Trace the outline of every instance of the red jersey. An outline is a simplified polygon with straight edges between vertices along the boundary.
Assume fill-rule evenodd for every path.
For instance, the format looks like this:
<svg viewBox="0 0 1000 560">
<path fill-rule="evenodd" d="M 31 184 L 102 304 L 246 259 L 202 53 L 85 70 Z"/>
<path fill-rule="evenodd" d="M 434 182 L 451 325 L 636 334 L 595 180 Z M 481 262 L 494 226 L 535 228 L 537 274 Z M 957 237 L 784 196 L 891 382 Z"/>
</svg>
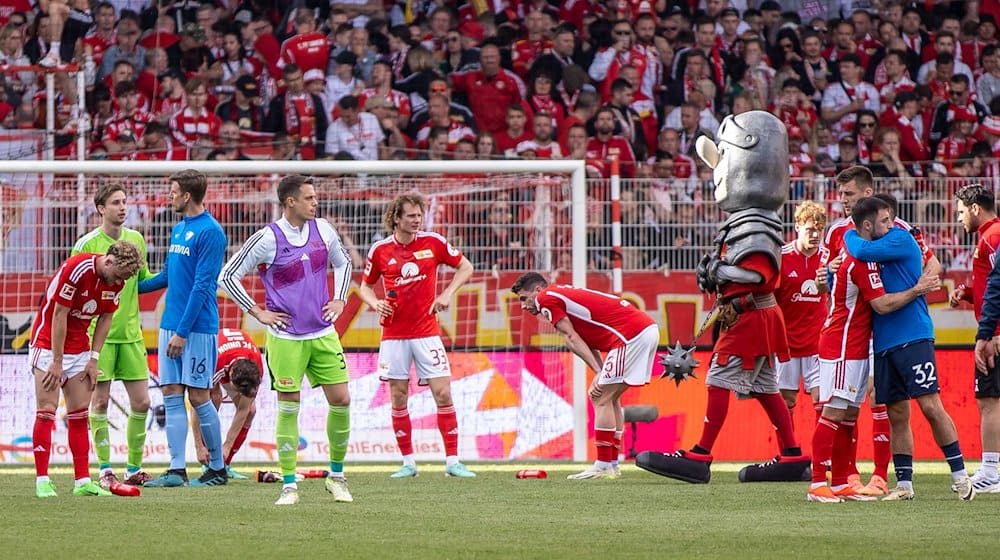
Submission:
<svg viewBox="0 0 1000 560">
<path fill-rule="evenodd" d="M 781 281 L 775 293 L 776 298 L 785 320 L 789 350 L 792 357 L 807 357 L 818 354 L 817 346 L 821 323 L 816 319 L 826 315 L 827 309 L 826 293 L 820 294 L 815 281 L 817 270 L 821 267 L 821 263 L 827 261 L 826 248 L 821 247 L 811 257 L 801 253 L 793 242 L 783 246 L 781 258 Z"/>
<path fill-rule="evenodd" d="M 255 363 L 261 371 L 263 378 L 263 365 L 260 351 L 249 335 L 239 329 L 220 329 L 218 336 L 218 353 L 216 369 L 213 378 L 213 384 L 221 385 L 230 383 L 229 371 L 234 362 L 240 359 L 248 359 Z"/>
<path fill-rule="evenodd" d="M 626 300 L 614 295 L 592 290 L 565 285 L 552 285 L 542 290 L 536 298 L 536 303 L 541 315 L 554 325 L 564 318 L 568 318 L 575 330 L 588 347 L 605 352 L 621 347 L 633 340 L 644 330 L 655 323 L 649 315 L 637 309 Z"/>
<path fill-rule="evenodd" d="M 551 53 L 553 44 L 551 40 L 543 38 L 538 40 L 533 41 L 526 39 L 519 40 L 515 42 L 511 50 L 512 67 L 514 71 L 523 78 L 527 78 L 528 70 L 531 66 L 541 55 Z"/>
<path fill-rule="evenodd" d="M 194 115 L 188 107 L 172 116 L 167 124 L 173 136 L 174 141 L 183 146 L 190 147 L 200 138 L 204 137 L 214 141 L 218 138 L 222 122 L 220 117 L 203 108 L 200 115 Z"/>
<path fill-rule="evenodd" d="M 515 150 L 517 154 L 529 151 L 534 152 L 536 159 L 563 159 L 563 153 L 559 144 L 555 141 L 551 141 L 545 145 L 539 144 L 535 139 L 522 141 L 518 144 Z"/>
<path fill-rule="evenodd" d="M 366 88 L 358 95 L 360 107 L 364 108 L 367 99 L 376 95 L 385 95 L 388 100 L 397 108 L 400 116 L 408 117 L 412 115 L 412 111 L 410 99 L 408 95 L 399 91 L 390 89 L 388 93 L 382 94 L 375 88 Z M 337 111 L 339 107 L 334 110 L 334 119 L 338 118 Z"/>
<path fill-rule="evenodd" d="M 620 173 L 623 178 L 630 178 L 634 176 L 636 159 L 630 143 L 621 136 L 612 136 L 605 142 L 600 140 L 597 136 L 589 137 L 587 145 L 586 159 L 602 165 L 598 168 L 604 170 L 601 178 L 609 178 L 611 170 L 610 159 L 616 155 L 620 163 Z"/>
<path fill-rule="evenodd" d="M 533 132 L 526 128 L 522 130 L 521 135 L 516 137 L 511 136 L 507 128 L 495 134 L 496 148 L 499 154 L 506 155 L 511 157 L 516 155 L 516 147 L 522 142 L 534 138 Z"/>
<path fill-rule="evenodd" d="M 130 116 L 123 115 L 119 111 L 106 126 L 102 137 L 102 141 L 117 141 L 121 133 L 130 132 L 136 140 L 142 138 L 146 127 L 149 123 L 155 121 L 155 116 L 140 109 Z"/>
<path fill-rule="evenodd" d="M 100 67 L 103 57 L 105 51 L 115 44 L 115 34 L 113 31 L 110 37 L 104 37 L 95 33 L 89 34 L 85 37 L 81 41 L 85 48 L 90 45 L 93 58 L 96 67 Z"/>
<path fill-rule="evenodd" d="M 317 69 L 326 72 L 329 56 L 330 46 L 326 35 L 317 31 L 301 35 L 296 35 L 287 39 L 281 44 L 280 57 L 277 64 L 279 68 L 284 68 L 287 64 L 296 63 L 305 74 L 308 70 Z"/>
<path fill-rule="evenodd" d="M 722 330 L 713 350 L 719 365 L 729 364 L 730 357 L 741 357 L 743 369 L 750 370 L 754 368 L 756 358 L 777 356 L 778 361 L 788 361 L 790 357 L 786 335 L 786 329 L 781 309 L 776 306 L 764 309 L 748 310 L 741 314 L 735 324 Z M 733 282 L 726 285 L 721 291 L 722 298 L 731 299 L 749 294 L 762 295 L 775 293 L 780 280 L 779 270 L 775 268 L 768 256 L 762 253 L 755 253 L 748 256 L 740 263 L 741 267 L 757 272 L 763 277 L 763 282 L 756 284 L 742 284 Z"/>
<path fill-rule="evenodd" d="M 972 290 L 965 293 L 966 300 L 972 302 L 976 320 L 980 318 L 984 296 L 989 276 L 994 267 L 997 249 L 1000 245 L 1000 218 L 993 218 L 978 228 L 979 238 L 973 255 L 972 272 Z M 1000 326 L 999 324 L 995 334 L 1000 334 Z"/>
<path fill-rule="evenodd" d="M 392 235 L 372 245 L 368 253 L 366 266 L 362 278 L 363 283 L 373 285 L 382 277 L 386 289 L 395 289 L 397 293 L 396 308 L 391 320 L 383 328 L 382 339 L 410 339 L 439 336 L 440 332 L 436 316 L 430 312 L 437 295 L 437 270 L 440 263 L 456 269 L 464 257 L 462 253 L 447 242 L 443 236 L 432 232 L 419 232 L 409 244 L 403 245 Z"/>
<path fill-rule="evenodd" d="M 970 137 L 960 138 L 952 134 L 950 134 L 940 140 L 937 147 L 935 158 L 937 161 L 943 163 L 948 170 L 951 171 L 959 157 L 969 151 L 976 142 L 974 138 Z"/>
<path fill-rule="evenodd" d="M 819 337 L 819 358 L 826 360 L 865 360 L 870 356 L 871 324 L 872 310 L 868 302 L 885 294 L 877 263 L 866 263 L 847 255 L 844 262 L 835 275 L 831 291 L 833 299 L 832 309 L 824 324 Z"/>
<path fill-rule="evenodd" d="M 832 260 L 838 256 L 844 248 L 843 241 L 844 232 L 855 227 L 849 216 L 839 219 L 832 224 L 827 232 L 823 245 L 828 251 L 827 257 Z M 894 222 L 895 227 L 904 229 L 912 234 L 921 252 L 924 266 L 934 255 L 933 251 L 927 243 L 921 231 L 912 227 L 909 223 L 897 217 Z M 821 263 L 825 266 L 827 262 Z"/>
<path fill-rule="evenodd" d="M 57 303 L 70 309 L 67 319 L 66 335 L 63 349 L 64 355 L 78 354 L 86 352 L 92 347 L 88 331 L 93 318 L 99 315 L 113 313 L 118 309 L 120 292 L 124 284 L 112 286 L 104 282 L 97 273 L 96 262 L 99 255 L 91 253 L 80 253 L 69 258 L 62 264 L 48 284 L 43 304 L 36 315 L 32 330 L 31 347 L 52 350 L 52 319 Z"/>
<path fill-rule="evenodd" d="M 507 108 L 522 101 L 526 91 L 523 81 L 515 73 L 502 68 L 499 73 L 488 78 L 482 70 L 451 73 L 454 91 L 465 93 L 479 129 L 495 134 L 505 129 Z"/>
</svg>

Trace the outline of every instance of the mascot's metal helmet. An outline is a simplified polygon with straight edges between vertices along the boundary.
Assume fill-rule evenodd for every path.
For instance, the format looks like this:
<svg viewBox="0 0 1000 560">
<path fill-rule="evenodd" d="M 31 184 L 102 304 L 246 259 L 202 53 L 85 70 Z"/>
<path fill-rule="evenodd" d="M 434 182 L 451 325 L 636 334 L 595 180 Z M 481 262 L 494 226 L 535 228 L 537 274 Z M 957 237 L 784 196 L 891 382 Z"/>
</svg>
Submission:
<svg viewBox="0 0 1000 560">
<path fill-rule="evenodd" d="M 785 202 L 788 194 L 788 135 L 784 123 L 774 115 L 765 111 L 755 110 L 736 115 L 730 115 L 723 120 L 716 135 L 717 145 L 705 136 L 697 138 L 696 149 L 700 157 L 714 170 L 715 198 L 721 209 L 731 213 L 751 208 L 756 208 L 778 211 Z"/>
</svg>

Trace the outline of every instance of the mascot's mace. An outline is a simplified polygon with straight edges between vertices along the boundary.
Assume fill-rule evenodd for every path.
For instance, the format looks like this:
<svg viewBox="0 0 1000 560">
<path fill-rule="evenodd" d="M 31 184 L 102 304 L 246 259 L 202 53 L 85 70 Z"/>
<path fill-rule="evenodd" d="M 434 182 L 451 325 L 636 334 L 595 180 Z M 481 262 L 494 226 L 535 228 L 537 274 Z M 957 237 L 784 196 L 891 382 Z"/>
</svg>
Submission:
<svg viewBox="0 0 1000 560">
<path fill-rule="evenodd" d="M 698 286 L 704 292 L 715 294 L 718 300 L 712 316 L 722 324 L 705 381 L 708 392 L 708 403 L 701 440 L 689 450 L 670 453 L 642 452 L 635 464 L 654 473 L 692 483 L 708 483 L 710 479 L 711 451 L 726 419 L 731 391 L 741 398 L 753 398 L 761 404 L 777 431 L 780 447 L 779 454 L 768 462 L 747 466 L 740 471 L 740 481 L 808 481 L 810 462 L 796 443 L 789 411 L 777 388 L 776 362 L 789 360 L 784 321 L 774 295 L 779 279 L 781 248 L 784 242 L 782 221 L 777 212 L 786 201 L 788 190 L 788 136 L 783 122 L 766 111 L 752 111 L 724 118 L 716 135 L 717 144 L 705 137 L 699 138 L 696 146 L 699 156 L 714 170 L 715 200 L 728 215 L 715 238 L 713 254 L 703 256 L 697 270 Z M 666 375 L 678 381 L 689 376 L 694 365 L 690 352 L 676 347 L 663 361 Z"/>
</svg>

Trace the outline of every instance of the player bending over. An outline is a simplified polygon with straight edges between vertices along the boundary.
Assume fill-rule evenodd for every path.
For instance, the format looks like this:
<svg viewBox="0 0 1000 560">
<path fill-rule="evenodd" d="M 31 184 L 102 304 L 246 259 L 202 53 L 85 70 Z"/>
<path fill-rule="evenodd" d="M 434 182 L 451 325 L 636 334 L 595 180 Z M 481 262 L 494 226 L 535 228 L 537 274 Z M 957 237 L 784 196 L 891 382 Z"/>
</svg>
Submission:
<svg viewBox="0 0 1000 560">
<path fill-rule="evenodd" d="M 73 458 L 75 485 L 72 494 L 76 496 L 111 496 L 109 492 L 89 478 L 89 452 L 88 409 L 98 377 L 98 362 L 112 323 L 112 317 L 119 304 L 120 292 L 125 281 L 135 275 L 142 263 L 138 249 L 127 241 L 118 241 L 110 247 L 105 255 L 82 253 L 68 258 L 48 283 L 42 305 L 35 317 L 29 351 L 29 359 L 35 379 L 36 412 L 32 438 L 36 470 L 36 496 L 40 498 L 56 497 L 56 488 L 47 476 L 61 388 L 67 411 L 68 442 Z M 88 336 L 88 327 L 97 318 L 92 338 Z"/>
<path fill-rule="evenodd" d="M 624 426 L 621 396 L 631 386 L 641 386 L 649 383 L 659 340 L 659 331 L 655 323 L 648 315 L 617 296 L 597 291 L 564 285 L 550 286 L 540 274 L 532 272 L 522 275 L 510 289 L 519 299 L 522 309 L 534 315 L 542 315 L 563 335 L 569 349 L 587 364 L 596 375 L 588 391 L 594 408 L 597 459 L 591 467 L 579 473 L 568 475 L 569 479 L 598 479 L 619 477 L 617 463 Z M 602 360 L 601 351 L 606 353 Z"/>
<path fill-rule="evenodd" d="M 218 361 L 210 396 L 217 411 L 221 406 L 224 394 L 237 408 L 223 443 L 223 455 L 228 477 L 239 481 L 249 478 L 232 470 L 231 465 L 232 459 L 242 446 L 246 439 L 256 413 L 255 399 L 263 374 L 263 366 L 260 352 L 248 334 L 240 330 L 228 329 L 220 329 L 218 344 Z M 200 431 L 196 416 L 192 410 L 191 423 L 198 460 L 206 470 L 209 461 L 209 454 Z"/>
</svg>

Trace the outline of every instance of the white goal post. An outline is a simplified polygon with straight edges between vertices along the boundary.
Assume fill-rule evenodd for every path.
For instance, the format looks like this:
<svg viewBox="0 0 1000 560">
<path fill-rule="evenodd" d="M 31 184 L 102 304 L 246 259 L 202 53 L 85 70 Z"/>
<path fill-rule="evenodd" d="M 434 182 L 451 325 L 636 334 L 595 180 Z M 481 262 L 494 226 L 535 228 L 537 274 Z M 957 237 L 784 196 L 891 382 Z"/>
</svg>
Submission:
<svg viewBox="0 0 1000 560">
<path fill-rule="evenodd" d="M 568 177 L 568 191 L 564 196 L 564 207 L 568 216 L 568 245 L 571 249 L 571 268 L 571 278 L 574 285 L 584 287 L 587 283 L 587 192 L 584 160 L 552 160 L 384 161 L 256 161 L 0 161 L 0 180 L 15 182 L 26 177 L 40 185 L 53 184 L 58 177 L 73 187 L 64 187 L 74 201 L 69 210 L 77 210 L 76 231 L 51 238 L 68 255 L 69 247 L 61 247 L 72 234 L 81 235 L 87 228 L 85 212 L 91 205 L 92 179 L 100 177 L 110 181 L 115 177 L 125 177 L 151 184 L 161 184 L 166 191 L 166 177 L 183 169 L 196 169 L 211 177 L 283 176 L 290 174 L 300 174 L 318 177 L 341 176 L 378 179 L 387 176 L 397 176 L 402 179 L 426 176 L 443 176 L 490 175 L 484 181 L 514 175 L 530 182 L 533 175 L 543 182 L 546 176 Z M 575 356 L 572 360 L 572 413 L 573 419 L 572 460 L 586 461 L 588 436 L 588 402 L 586 380 L 586 365 Z M 42 199 L 31 199 L 26 204 L 44 208 L 53 203 Z M 275 217 L 272 212 L 261 216 L 257 228 Z M 237 245 L 245 241 L 245 237 L 231 239 L 229 243 Z M 43 193 L 46 189 L 38 188 L 34 192 Z M 6 272 L 0 263 L 0 273 Z M 552 270 L 540 270 L 544 275 Z"/>
</svg>

